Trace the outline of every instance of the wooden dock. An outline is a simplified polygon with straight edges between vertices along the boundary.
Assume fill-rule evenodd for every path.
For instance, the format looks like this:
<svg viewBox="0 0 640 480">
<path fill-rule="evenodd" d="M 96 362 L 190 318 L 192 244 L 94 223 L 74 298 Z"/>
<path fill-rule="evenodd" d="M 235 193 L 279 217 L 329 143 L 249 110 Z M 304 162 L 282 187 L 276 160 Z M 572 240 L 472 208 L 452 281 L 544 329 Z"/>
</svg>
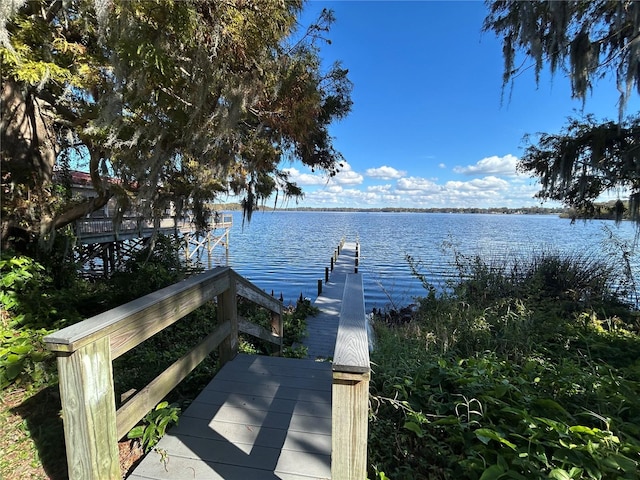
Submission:
<svg viewBox="0 0 640 480">
<path fill-rule="evenodd" d="M 331 479 L 331 367 L 328 363 L 273 357 L 239 355 L 222 369 L 180 418 L 180 422 L 160 442 L 155 451 L 149 453 L 128 479 L 134 480 L 153 479 L 236 479 L 240 480 L 297 479 Z"/>
<path fill-rule="evenodd" d="M 308 320 L 308 334 L 304 343 L 308 349 L 308 359 L 302 359 L 240 355 L 226 364 L 180 418 L 179 425 L 170 430 L 154 451 L 148 454 L 128 478 L 132 480 L 167 479 L 219 479 L 260 480 L 277 479 L 290 480 L 331 479 L 332 473 L 332 432 L 332 386 L 335 382 L 331 361 L 335 350 L 347 274 L 355 271 L 357 248 L 356 243 L 346 243 L 342 247 L 328 281 L 314 304 L 321 312 Z M 364 455 L 366 460 L 366 428 L 365 424 Z M 362 440 L 359 447 L 362 452 Z"/>
<path fill-rule="evenodd" d="M 347 274 L 354 273 L 358 245 L 354 242 L 346 242 L 340 248 L 340 253 L 334 263 L 334 268 L 329 277 L 329 281 L 323 284 L 322 291 L 313 304 L 320 311 L 318 315 L 307 318 L 307 335 L 303 342 L 308 350 L 308 357 L 316 360 L 329 359 L 333 357 L 340 316 L 344 288 Z"/>
</svg>

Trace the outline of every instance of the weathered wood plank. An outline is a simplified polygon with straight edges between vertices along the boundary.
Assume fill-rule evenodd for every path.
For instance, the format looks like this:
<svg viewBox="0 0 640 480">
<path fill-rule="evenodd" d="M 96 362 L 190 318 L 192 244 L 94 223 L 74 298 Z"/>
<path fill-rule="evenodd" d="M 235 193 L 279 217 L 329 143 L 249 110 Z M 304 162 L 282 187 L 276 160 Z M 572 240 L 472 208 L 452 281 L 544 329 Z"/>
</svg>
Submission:
<svg viewBox="0 0 640 480">
<path fill-rule="evenodd" d="M 115 402 L 112 374 L 112 367 L 108 337 L 103 337 L 71 354 L 58 356 L 59 383 L 62 408 L 69 476 L 70 480 L 87 480 L 120 479 L 119 454 L 117 446 L 117 432 L 114 406 Z"/>
<path fill-rule="evenodd" d="M 129 478 L 136 480 L 152 478 L 165 479 L 200 478 L 233 480 L 264 479 L 287 479 L 304 480 L 330 478 L 331 432 L 330 402 L 331 396 L 331 364 L 305 360 L 240 355 L 227 364 L 183 414 L 179 425 L 171 429 L 157 447 L 166 453 L 169 460 L 165 467 L 152 452 Z M 312 373 L 325 384 L 310 391 L 297 382 Z M 273 377 L 270 372 L 283 371 L 282 375 Z"/>
<path fill-rule="evenodd" d="M 217 296 L 217 318 L 218 324 L 222 325 L 226 322 L 230 322 L 230 333 L 220 345 L 218 351 L 221 364 L 223 365 L 234 358 L 238 351 L 238 326 L 236 292 L 236 282 L 230 281 L 227 289 Z"/>
<path fill-rule="evenodd" d="M 165 328 L 229 288 L 231 270 L 227 267 L 223 267 L 195 276 L 83 321 L 65 328 L 46 336 L 44 340 L 50 350 L 61 352 L 71 352 L 100 338 L 108 336 L 112 337 L 112 355 L 114 359 L 161 330 Z"/>
<path fill-rule="evenodd" d="M 274 312 L 280 312 L 282 309 L 282 303 L 277 299 L 270 296 L 247 280 L 237 274 L 234 274 L 236 284 L 237 294 L 252 301 L 253 302 L 266 308 Z"/>
<path fill-rule="evenodd" d="M 333 373 L 332 398 L 332 447 L 331 474 L 333 478 L 343 480 L 361 480 L 367 476 L 368 408 L 370 368 L 369 357 L 369 349 L 362 279 L 361 274 L 346 274 L 346 277 L 332 369 Z"/>
<path fill-rule="evenodd" d="M 276 334 L 269 331 L 260 326 L 250 322 L 244 318 L 239 316 L 238 319 L 238 325 L 239 331 L 243 332 L 258 338 L 280 346 L 282 345 L 282 338 Z"/>
<path fill-rule="evenodd" d="M 332 453 L 331 470 L 332 478 L 348 480 L 359 480 L 367 478 L 368 409 L 369 387 L 369 374 L 349 374 L 334 372 L 334 377 L 332 389 Z"/>
<path fill-rule="evenodd" d="M 193 349 L 175 362 L 139 392 L 127 401 L 116 413 L 118 438 L 124 437 L 136 424 L 139 420 L 157 404 L 194 369 L 201 363 L 204 358 L 222 343 L 230 333 L 231 329 L 230 322 L 225 322 L 203 340 Z"/>
<path fill-rule="evenodd" d="M 337 371 L 357 373 L 365 373 L 370 371 L 368 342 L 362 278 L 362 274 L 347 274 L 345 284 L 339 323 L 333 360 L 333 372 Z"/>
</svg>

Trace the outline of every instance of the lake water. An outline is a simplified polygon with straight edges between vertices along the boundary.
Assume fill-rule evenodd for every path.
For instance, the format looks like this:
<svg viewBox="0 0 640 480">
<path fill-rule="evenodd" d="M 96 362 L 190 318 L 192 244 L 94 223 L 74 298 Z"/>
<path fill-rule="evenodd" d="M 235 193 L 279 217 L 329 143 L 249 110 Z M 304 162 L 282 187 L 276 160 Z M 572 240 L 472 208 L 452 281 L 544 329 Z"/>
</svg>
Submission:
<svg viewBox="0 0 640 480">
<path fill-rule="evenodd" d="M 212 259 L 214 265 L 228 265 L 269 293 L 282 294 L 286 304 L 293 303 L 301 295 L 313 299 L 317 296 L 317 281 L 324 278 L 324 272 L 341 238 L 351 242 L 359 240 L 361 253 L 359 270 L 364 278 L 366 309 L 407 305 L 416 297 L 426 293 L 418 280 L 412 277 L 405 255 L 409 255 L 420 263 L 420 271 L 437 287 L 444 288 L 444 282 L 455 274 L 452 264 L 454 250 L 469 256 L 479 254 L 486 258 L 495 259 L 546 251 L 620 256 L 620 249 L 611 248 L 610 234 L 630 246 L 635 239 L 635 225 L 627 221 L 617 226 L 611 221 L 572 222 L 554 215 L 513 215 L 368 212 L 274 212 L 255 212 L 250 222 L 243 225 L 241 212 L 233 212 L 234 225 L 230 233 L 230 245 L 228 259 L 223 247 L 217 247 Z"/>
</svg>

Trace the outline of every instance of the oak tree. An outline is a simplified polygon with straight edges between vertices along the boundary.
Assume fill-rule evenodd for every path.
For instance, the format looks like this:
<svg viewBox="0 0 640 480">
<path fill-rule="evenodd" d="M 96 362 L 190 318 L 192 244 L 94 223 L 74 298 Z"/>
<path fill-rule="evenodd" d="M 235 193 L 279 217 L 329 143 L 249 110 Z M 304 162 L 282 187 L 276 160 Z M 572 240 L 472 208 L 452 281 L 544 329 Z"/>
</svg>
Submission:
<svg viewBox="0 0 640 480">
<path fill-rule="evenodd" d="M 484 23 L 484 31 L 494 31 L 502 40 L 504 61 L 503 88 L 512 82 L 523 70 L 533 65 L 538 82 L 543 66 L 548 66 L 552 74 L 563 73 L 570 78 L 573 97 L 585 102 L 589 94 L 603 78 L 613 77 L 619 94 L 617 121 L 597 120 L 592 115 L 585 115 L 583 119 L 570 118 L 567 126 L 559 134 L 542 134 L 536 143 L 529 143 L 519 165 L 520 169 L 540 178 L 542 186 L 538 198 L 558 200 L 587 214 L 595 212 L 594 203 L 603 192 L 614 191 L 629 196 L 632 213 L 637 216 L 640 196 L 640 115 L 634 114 L 624 119 L 628 99 L 640 92 L 640 2 L 628 0 L 610 1 L 602 0 L 540 1 L 523 2 L 513 0 L 487 1 L 489 12 Z M 525 56 L 522 63 L 517 65 L 518 54 Z M 619 202 L 617 212 L 623 211 Z"/>
<path fill-rule="evenodd" d="M 125 0 L 13 0 L 0 8 L 0 68 L 2 72 L 2 241 L 15 226 L 41 238 L 116 199 L 119 213 L 132 209 L 147 218 L 157 218 L 169 205 L 194 212 L 200 228 L 207 222 L 207 203 L 221 195 L 241 195 L 248 215 L 262 201 L 275 193 L 295 197 L 303 194 L 282 168 L 283 162 L 292 158 L 334 174 L 342 157 L 334 148 L 328 130 L 330 123 L 347 115 L 351 107 L 351 84 L 344 69 L 337 64 L 323 71 L 318 48 L 334 18 L 328 10 L 305 32 L 296 31 L 303 0 L 231 0 L 223 2 L 204 0 L 152 0 L 141 2 Z M 77 159 L 87 159 L 95 198 L 69 198 L 60 184 L 62 173 Z"/>
</svg>

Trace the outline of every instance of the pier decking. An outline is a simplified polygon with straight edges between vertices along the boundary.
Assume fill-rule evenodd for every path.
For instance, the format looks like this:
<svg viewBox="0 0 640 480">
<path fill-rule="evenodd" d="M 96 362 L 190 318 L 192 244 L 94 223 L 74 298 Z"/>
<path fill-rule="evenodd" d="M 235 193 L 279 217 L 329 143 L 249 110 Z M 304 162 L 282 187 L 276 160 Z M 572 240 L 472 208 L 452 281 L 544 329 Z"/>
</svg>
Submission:
<svg viewBox="0 0 640 480">
<path fill-rule="evenodd" d="M 307 336 L 304 342 L 308 349 L 308 359 L 239 355 L 225 365 L 212 381 L 181 416 L 179 425 L 170 430 L 153 452 L 149 453 L 128 478 L 132 480 L 165 479 L 220 479 L 263 480 L 267 479 L 302 480 L 331 478 L 332 426 L 332 382 L 335 374 L 329 361 L 334 355 L 347 274 L 354 271 L 357 247 L 356 243 L 346 243 L 342 248 L 330 277 L 314 304 L 320 311 L 319 315 L 307 319 Z"/>
</svg>

